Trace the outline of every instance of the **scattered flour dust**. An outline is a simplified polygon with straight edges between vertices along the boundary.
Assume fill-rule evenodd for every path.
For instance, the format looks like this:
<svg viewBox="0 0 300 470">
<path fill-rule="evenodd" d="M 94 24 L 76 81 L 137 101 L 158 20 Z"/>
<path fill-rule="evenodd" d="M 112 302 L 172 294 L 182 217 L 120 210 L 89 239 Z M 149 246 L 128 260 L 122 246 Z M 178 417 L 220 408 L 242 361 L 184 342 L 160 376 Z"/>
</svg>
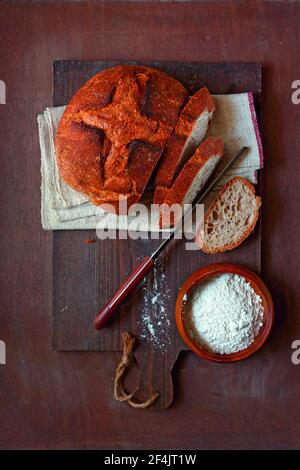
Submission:
<svg viewBox="0 0 300 470">
<path fill-rule="evenodd" d="M 158 349 L 165 352 L 167 345 L 171 343 L 170 332 L 170 323 L 168 311 L 168 308 L 170 300 L 170 290 L 167 285 L 165 272 L 163 263 L 159 261 L 155 263 L 153 271 L 147 276 L 146 276 L 141 285 L 143 300 L 142 299 L 141 313 L 138 325 L 140 338 L 143 339 L 152 344 Z"/>
<path fill-rule="evenodd" d="M 248 347 L 254 340 L 263 324 L 264 310 L 261 297 L 255 292 L 250 283 L 246 281 L 244 277 L 234 274 L 227 273 L 216 276 L 202 283 L 197 287 L 192 295 L 191 299 L 188 303 L 186 325 L 190 335 L 193 339 L 206 349 L 212 352 L 222 354 L 227 354 L 239 351 Z"/>
</svg>

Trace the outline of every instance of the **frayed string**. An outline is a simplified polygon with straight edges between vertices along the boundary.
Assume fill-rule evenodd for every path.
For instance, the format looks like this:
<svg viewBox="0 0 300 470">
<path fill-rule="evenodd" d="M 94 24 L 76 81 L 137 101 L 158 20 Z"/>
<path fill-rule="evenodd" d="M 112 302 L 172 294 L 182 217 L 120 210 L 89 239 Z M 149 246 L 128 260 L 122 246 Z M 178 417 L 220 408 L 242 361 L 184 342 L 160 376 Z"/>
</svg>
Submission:
<svg viewBox="0 0 300 470">
<path fill-rule="evenodd" d="M 135 340 L 136 339 L 127 332 L 122 333 L 123 349 L 122 356 L 120 361 L 116 369 L 115 377 L 114 382 L 114 396 L 117 401 L 126 402 L 131 406 L 135 408 L 145 409 L 153 404 L 157 400 L 159 396 L 159 392 L 154 392 L 146 401 L 142 402 L 138 402 L 133 399 L 134 395 L 140 389 L 136 388 L 133 392 L 129 393 L 126 392 L 123 383 L 123 379 L 133 360 L 133 351 Z"/>
</svg>

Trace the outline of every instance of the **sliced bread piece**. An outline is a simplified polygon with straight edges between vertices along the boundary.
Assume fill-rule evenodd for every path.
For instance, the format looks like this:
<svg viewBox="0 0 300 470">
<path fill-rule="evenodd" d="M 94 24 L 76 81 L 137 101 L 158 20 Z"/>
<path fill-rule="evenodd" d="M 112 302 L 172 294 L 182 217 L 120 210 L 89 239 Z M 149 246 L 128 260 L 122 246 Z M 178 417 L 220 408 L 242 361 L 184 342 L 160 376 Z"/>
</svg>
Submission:
<svg viewBox="0 0 300 470">
<path fill-rule="evenodd" d="M 247 179 L 237 176 L 228 182 L 218 194 L 210 206 L 205 215 L 204 222 L 204 226 L 200 227 L 196 235 L 195 241 L 204 252 L 209 253 L 218 253 L 233 249 L 242 243 L 250 234 L 254 230 L 259 214 L 259 209 L 261 205 L 261 198 L 255 195 L 255 190 L 253 186 Z"/>
<path fill-rule="evenodd" d="M 172 209 L 173 205 L 178 204 L 183 207 L 186 204 L 191 204 L 194 200 L 198 193 L 204 186 L 212 174 L 219 162 L 223 154 L 223 143 L 221 139 L 215 138 L 208 138 L 199 146 L 192 157 L 186 163 L 174 182 L 171 188 L 166 191 L 166 195 L 160 213 L 160 224 L 161 228 L 165 228 L 172 226 L 178 222 L 176 214 Z M 181 210 L 178 214 L 179 218 L 181 215 Z"/>
<path fill-rule="evenodd" d="M 208 126 L 215 110 L 214 101 L 207 88 L 202 88 L 191 97 L 186 105 L 181 112 L 179 120 L 175 128 L 173 133 L 168 141 L 160 161 L 158 172 L 156 176 L 155 185 L 156 189 L 153 202 L 160 205 L 163 201 L 166 193 L 166 189 L 170 188 L 174 180 L 181 170 L 186 162 L 194 153 L 196 149 L 202 141 L 207 131 Z"/>
</svg>

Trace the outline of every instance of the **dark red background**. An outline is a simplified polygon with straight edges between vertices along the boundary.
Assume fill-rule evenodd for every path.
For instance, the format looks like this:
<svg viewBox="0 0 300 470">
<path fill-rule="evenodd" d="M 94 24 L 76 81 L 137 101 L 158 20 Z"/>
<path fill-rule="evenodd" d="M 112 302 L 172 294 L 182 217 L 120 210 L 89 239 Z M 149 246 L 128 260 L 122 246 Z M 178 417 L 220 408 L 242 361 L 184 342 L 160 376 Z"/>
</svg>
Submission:
<svg viewBox="0 0 300 470">
<path fill-rule="evenodd" d="M 300 78 L 300 4 L 285 2 L 229 2 L 179 3 L 25 2 L 1 2 L 0 17 L 0 78 L 7 84 L 7 105 L 0 105 L 1 185 L 1 297 L 0 338 L 7 343 L 7 365 L 0 365 L 0 448 L 294 448 L 300 445 L 300 368 L 291 363 L 291 342 L 300 338 L 300 276 L 298 267 L 300 227 L 299 197 L 300 155 L 299 128 L 300 107 L 291 103 L 292 81 Z M 215 364 L 214 381 L 206 382 L 206 364 L 191 353 L 182 356 L 174 373 L 176 395 L 173 407 L 163 412 L 133 410 L 112 400 L 112 375 L 119 355 L 108 353 L 60 353 L 52 351 L 51 270 L 51 234 L 42 231 L 40 221 L 40 162 L 36 117 L 46 105 L 52 104 L 52 62 L 58 59 L 100 59 L 228 61 L 262 62 L 263 66 L 263 129 L 266 166 L 263 175 L 263 242 L 262 259 L 263 275 L 273 294 L 276 305 L 276 321 L 273 333 L 260 360 L 258 352 L 256 370 L 242 385 L 243 393 L 234 394 L 229 365 Z M 220 373 L 220 367 L 229 367 L 227 377 Z"/>
</svg>

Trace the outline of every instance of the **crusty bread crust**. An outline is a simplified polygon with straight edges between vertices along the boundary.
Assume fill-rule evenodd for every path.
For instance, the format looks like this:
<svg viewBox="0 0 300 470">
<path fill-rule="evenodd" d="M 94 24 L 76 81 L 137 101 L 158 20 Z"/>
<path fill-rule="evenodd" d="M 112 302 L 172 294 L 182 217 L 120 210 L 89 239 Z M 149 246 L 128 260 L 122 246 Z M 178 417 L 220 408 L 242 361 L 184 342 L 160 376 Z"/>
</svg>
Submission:
<svg viewBox="0 0 300 470">
<path fill-rule="evenodd" d="M 64 181 L 75 189 L 87 195 L 94 204 L 99 205 L 108 203 L 118 208 L 119 196 L 126 197 L 129 206 L 139 200 L 179 117 L 180 112 L 188 97 L 188 93 L 181 83 L 159 70 L 147 67 L 126 65 L 121 65 L 106 70 L 94 76 L 83 85 L 73 97 L 67 107 L 60 122 L 55 140 L 57 164 Z"/>
<path fill-rule="evenodd" d="M 261 199 L 259 196 L 255 196 L 255 189 L 253 185 L 246 179 L 240 176 L 236 176 L 227 183 L 219 192 L 213 201 L 206 213 L 204 219 L 204 226 L 210 218 L 211 213 L 216 209 L 217 203 L 221 200 L 223 195 L 227 190 L 231 186 L 237 181 L 239 181 L 243 184 L 247 186 L 255 198 L 256 208 L 253 221 L 247 228 L 244 232 L 242 236 L 235 243 L 226 244 L 219 248 L 213 248 L 209 247 L 201 237 L 201 233 L 203 233 L 202 226 L 198 231 L 195 238 L 195 241 L 199 246 L 202 251 L 209 254 L 214 254 L 223 252 L 234 249 L 242 243 L 253 231 L 256 225 L 259 215 L 259 210 L 261 206 Z"/>
<path fill-rule="evenodd" d="M 221 157 L 223 154 L 223 143 L 221 139 L 212 137 L 206 139 L 197 149 L 193 156 L 189 159 L 175 180 L 172 186 L 168 191 L 166 188 L 165 196 L 160 214 L 160 227 L 163 228 L 164 215 L 169 213 L 170 219 L 170 226 L 173 226 L 176 222 L 174 219 L 174 213 L 169 211 L 168 207 L 176 204 L 183 205 L 186 196 L 190 188 L 199 172 L 211 158 L 218 156 Z M 166 221 L 168 222 L 168 217 L 166 217 Z M 191 204 L 193 201 L 189 201 Z M 200 187 L 200 182 L 198 186 Z"/>
<path fill-rule="evenodd" d="M 196 122 L 203 113 L 212 113 L 215 111 L 215 107 L 213 99 L 207 88 L 204 87 L 199 90 L 191 97 L 182 111 L 173 133 L 168 141 L 162 156 L 158 173 L 157 174 L 155 182 L 157 189 L 154 194 L 154 204 L 162 204 L 164 200 L 160 197 L 163 193 L 162 188 L 170 188 L 173 182 L 181 162 L 181 157 L 185 144 L 192 133 Z M 195 149 L 192 152 L 193 155 Z"/>
<path fill-rule="evenodd" d="M 170 205 L 178 203 L 178 204 L 182 204 L 186 194 L 195 177 L 199 171 L 210 158 L 216 155 L 223 155 L 223 143 L 221 139 L 217 138 L 207 138 L 198 148 L 192 157 L 187 162 L 169 190 L 165 198 L 164 203 Z"/>
</svg>

